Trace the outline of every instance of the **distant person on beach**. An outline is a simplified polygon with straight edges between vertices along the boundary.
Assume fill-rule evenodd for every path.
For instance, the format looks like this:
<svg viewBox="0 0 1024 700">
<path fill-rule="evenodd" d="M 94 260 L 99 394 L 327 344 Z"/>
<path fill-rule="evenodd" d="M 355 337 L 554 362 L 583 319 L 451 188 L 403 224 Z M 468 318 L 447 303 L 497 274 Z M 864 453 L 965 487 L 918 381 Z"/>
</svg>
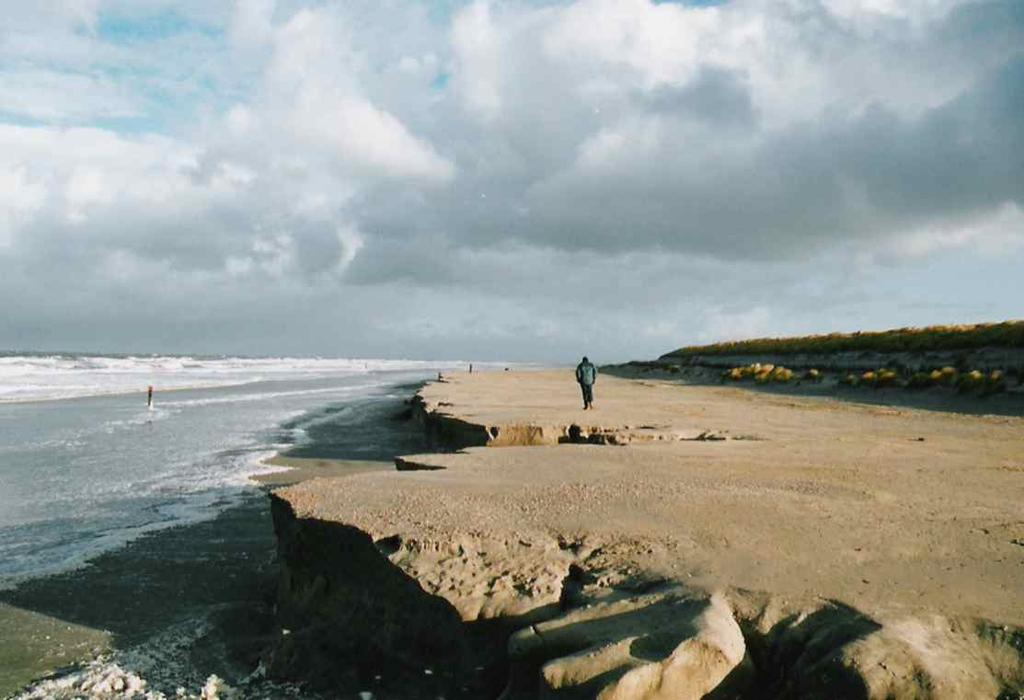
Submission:
<svg viewBox="0 0 1024 700">
<path fill-rule="evenodd" d="M 149 384 L 147 395 L 147 407 L 151 409 L 153 406 L 153 386 Z"/>
<path fill-rule="evenodd" d="M 596 382 L 597 374 L 597 369 L 585 355 L 576 369 L 576 379 L 581 388 L 585 410 L 593 409 L 593 386 Z"/>
</svg>

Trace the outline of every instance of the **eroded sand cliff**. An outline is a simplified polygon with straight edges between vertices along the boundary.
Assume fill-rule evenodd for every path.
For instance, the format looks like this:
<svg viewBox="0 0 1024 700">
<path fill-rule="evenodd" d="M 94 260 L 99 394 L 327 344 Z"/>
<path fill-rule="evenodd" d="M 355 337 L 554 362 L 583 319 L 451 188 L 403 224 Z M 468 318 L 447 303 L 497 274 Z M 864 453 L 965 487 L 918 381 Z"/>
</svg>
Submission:
<svg viewBox="0 0 1024 700">
<path fill-rule="evenodd" d="M 601 378 L 595 412 L 580 411 L 571 372 L 459 375 L 421 390 L 416 413 L 440 444 L 468 448 L 461 452 L 405 456 L 399 470 L 308 481 L 276 492 L 274 506 L 283 567 L 279 606 L 287 630 L 271 657 L 272 669 L 281 674 L 333 680 L 359 672 L 347 659 L 376 670 L 383 664 L 438 675 L 448 696 L 503 692 L 505 697 L 670 698 L 1018 698 L 1024 687 L 1024 421 L 1017 418 L 968 416 L 758 394 L 732 388 L 703 388 Z"/>
</svg>

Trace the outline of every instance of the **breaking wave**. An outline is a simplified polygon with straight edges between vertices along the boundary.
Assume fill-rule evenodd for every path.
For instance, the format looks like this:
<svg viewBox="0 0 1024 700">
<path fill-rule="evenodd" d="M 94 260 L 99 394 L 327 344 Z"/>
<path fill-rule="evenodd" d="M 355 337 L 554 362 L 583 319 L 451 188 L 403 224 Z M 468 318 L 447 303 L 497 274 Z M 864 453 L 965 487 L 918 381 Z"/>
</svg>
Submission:
<svg viewBox="0 0 1024 700">
<path fill-rule="evenodd" d="M 199 356 L 140 355 L 14 354 L 0 354 L 0 403 L 71 399 L 92 396 L 145 392 L 150 384 L 159 391 L 211 388 L 242 385 L 256 382 L 295 379 L 312 376 L 351 376 L 383 372 L 422 371 L 463 367 L 466 363 L 403 360 L 306 358 L 277 357 L 273 358 L 212 357 Z"/>
</svg>

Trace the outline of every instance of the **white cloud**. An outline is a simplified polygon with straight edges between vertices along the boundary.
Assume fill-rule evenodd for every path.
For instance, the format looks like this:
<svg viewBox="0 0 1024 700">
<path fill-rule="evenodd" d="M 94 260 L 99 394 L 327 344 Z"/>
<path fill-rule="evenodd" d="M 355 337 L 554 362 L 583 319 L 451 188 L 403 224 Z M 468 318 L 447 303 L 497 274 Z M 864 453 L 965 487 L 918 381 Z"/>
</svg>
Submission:
<svg viewBox="0 0 1024 700">
<path fill-rule="evenodd" d="M 276 4 L 275 0 L 236 0 L 229 27 L 229 36 L 236 46 L 243 48 L 257 47 L 270 41 L 273 34 L 273 15 Z"/>
<path fill-rule="evenodd" d="M 289 150 L 296 144 L 314 154 L 331 153 L 332 166 L 354 176 L 414 178 L 430 181 L 443 181 L 453 177 L 454 165 L 438 154 L 430 144 L 413 135 L 397 117 L 372 103 L 362 91 L 359 79 L 363 58 L 352 46 L 347 27 L 333 14 L 326 10 L 302 10 L 275 31 L 273 52 L 262 88 L 252 113 L 234 111 L 232 119 L 236 127 L 258 123 L 264 132 L 259 138 L 266 141 L 280 140 L 281 129 L 290 137 Z"/>
<path fill-rule="evenodd" d="M 195 149 L 164 137 L 123 138 L 105 130 L 76 128 L 20 127 L 0 125 L 0 172 L 20 179 L 33 193 L 33 202 L 48 201 L 53 208 L 48 212 L 38 205 L 32 208 L 32 213 L 42 216 L 51 214 L 75 224 L 81 224 L 95 209 L 161 205 L 182 201 L 181 196 L 191 189 L 185 169 L 194 163 Z M 22 218 L 21 227 L 28 226 L 32 220 L 28 216 Z"/>
<path fill-rule="evenodd" d="M 46 198 L 46 189 L 40 182 L 31 180 L 23 165 L 9 164 L 5 167 L 0 167 L 0 248 L 7 247 L 12 243 L 15 231 L 24 221 L 42 208 Z"/>
<path fill-rule="evenodd" d="M 843 18 L 858 20 L 876 20 L 882 18 L 898 18 L 921 22 L 935 19 L 946 14 L 960 2 L 956 0 L 824 0 L 824 4 L 830 11 Z"/>
<path fill-rule="evenodd" d="M 44 25 L 81 26 L 91 30 L 97 21 L 101 0 L 37 0 L 33 2 L 5 2 L 3 8 L 5 19 L 13 25 L 22 28 Z"/>
<path fill-rule="evenodd" d="M 456 83 L 462 95 L 466 109 L 472 114 L 486 121 L 497 118 L 502 108 L 499 85 L 502 56 L 501 35 L 492 17 L 491 3 L 486 0 L 476 0 L 455 16 L 452 26 L 451 41 L 456 60 Z"/>
<path fill-rule="evenodd" d="M 311 149 L 328 148 L 333 150 L 339 165 L 372 176 L 418 178 L 429 181 L 450 179 L 454 173 L 454 165 L 439 155 L 427 144 L 413 136 L 398 119 L 360 97 L 322 92 L 311 86 L 299 93 L 281 123 L 287 126 L 294 140 Z"/>
<path fill-rule="evenodd" d="M 895 239 L 886 253 L 915 258 L 924 258 L 937 251 L 958 250 L 987 257 L 1002 256 L 1024 248 L 1024 210 L 1016 202 L 1007 202 L 993 211 L 986 211 L 982 215 L 959 221 L 943 221 L 904 233 Z"/>
<path fill-rule="evenodd" d="M 646 0 L 580 0 L 551 15 L 553 20 L 545 29 L 543 44 L 545 51 L 553 58 L 581 63 L 598 73 L 614 75 L 624 67 L 634 74 L 632 78 L 644 89 L 651 89 L 666 84 L 674 85 L 686 83 L 692 77 L 702 61 L 705 39 L 715 34 L 719 27 L 719 10 L 714 7 L 689 7 L 670 3 L 654 4 Z"/>
<path fill-rule="evenodd" d="M 76 123 L 84 120 L 134 117 L 140 114 L 140 107 L 122 88 L 109 78 L 36 69 L 14 70 L 0 70 L 0 113 L 49 121 Z"/>
<path fill-rule="evenodd" d="M 343 252 L 339 260 L 339 266 L 342 270 L 351 264 L 365 243 L 363 235 L 355 228 L 349 225 L 338 227 L 337 233 L 338 239 L 342 245 Z"/>
</svg>

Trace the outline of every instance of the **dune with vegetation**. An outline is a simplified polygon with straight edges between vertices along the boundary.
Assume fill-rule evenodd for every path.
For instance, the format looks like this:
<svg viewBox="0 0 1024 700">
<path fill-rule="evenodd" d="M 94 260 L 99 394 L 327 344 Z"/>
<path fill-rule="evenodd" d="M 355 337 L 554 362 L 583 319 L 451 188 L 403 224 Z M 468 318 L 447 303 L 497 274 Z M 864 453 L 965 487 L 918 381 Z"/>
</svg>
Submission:
<svg viewBox="0 0 1024 700">
<path fill-rule="evenodd" d="M 1005 321 L 1007 322 L 954 325 L 940 325 L 915 328 L 910 327 L 872 332 L 834 333 L 796 337 L 762 338 L 683 347 L 665 354 L 662 359 L 712 355 L 793 354 L 851 352 L 886 352 L 893 353 L 967 350 L 981 348 L 1024 348 L 1024 321 Z"/>
<path fill-rule="evenodd" d="M 1024 321 L 1008 321 L 1000 323 L 904 328 L 879 332 L 839 333 L 799 337 L 766 338 L 682 347 L 649 361 L 635 361 L 605 368 L 618 376 L 681 379 L 691 383 L 737 383 L 798 393 L 827 394 L 863 400 L 868 396 L 851 390 L 904 390 L 917 395 L 892 399 L 898 402 L 911 402 L 923 407 L 959 408 L 963 411 L 973 399 L 1001 398 L 975 404 L 970 411 L 1020 414 L 1024 405 Z M 882 392 L 870 398 L 875 401 L 886 395 Z"/>
</svg>

